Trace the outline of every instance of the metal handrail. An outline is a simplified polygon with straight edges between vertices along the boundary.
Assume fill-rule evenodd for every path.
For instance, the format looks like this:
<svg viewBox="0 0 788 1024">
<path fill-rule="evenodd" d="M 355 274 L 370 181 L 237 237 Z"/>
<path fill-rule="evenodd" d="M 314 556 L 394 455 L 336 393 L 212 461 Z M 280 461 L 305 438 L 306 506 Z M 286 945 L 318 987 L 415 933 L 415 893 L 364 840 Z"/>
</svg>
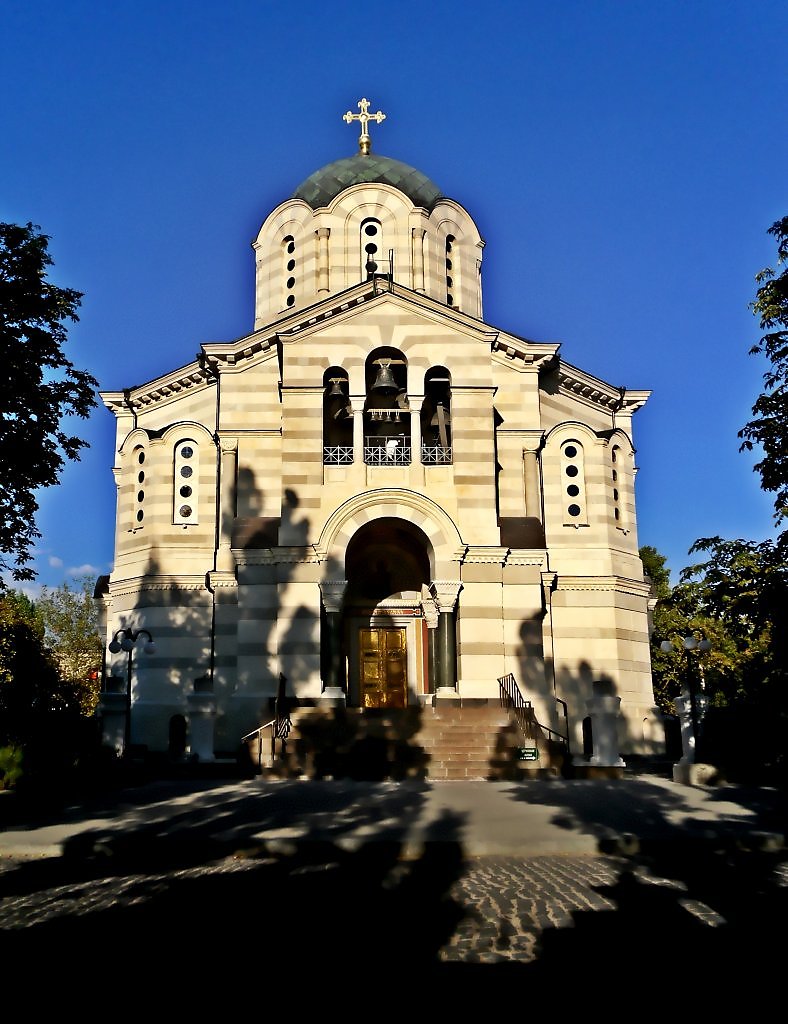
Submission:
<svg viewBox="0 0 788 1024">
<path fill-rule="evenodd" d="M 540 723 L 536 718 L 531 702 L 524 699 L 513 674 L 509 674 L 498 678 L 500 693 L 501 705 L 513 711 L 519 727 L 524 738 L 535 740 L 537 727 L 550 739 L 569 749 L 568 731 L 566 736 Z"/>
<path fill-rule="evenodd" d="M 271 729 L 271 757 L 273 762 L 276 756 L 276 739 L 282 740 L 282 750 L 292 727 L 292 721 L 290 716 L 286 693 L 286 677 L 280 672 L 278 689 L 274 704 L 275 717 L 268 722 L 240 738 L 242 743 L 254 737 L 258 737 L 258 767 L 262 766 L 263 734 L 266 730 Z"/>
</svg>

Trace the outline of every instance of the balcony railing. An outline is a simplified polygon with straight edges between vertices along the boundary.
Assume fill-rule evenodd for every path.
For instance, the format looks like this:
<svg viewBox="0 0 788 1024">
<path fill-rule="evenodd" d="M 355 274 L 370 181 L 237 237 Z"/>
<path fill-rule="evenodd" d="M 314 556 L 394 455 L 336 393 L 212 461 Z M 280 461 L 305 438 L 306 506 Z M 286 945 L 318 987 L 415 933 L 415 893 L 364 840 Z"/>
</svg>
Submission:
<svg viewBox="0 0 788 1024">
<path fill-rule="evenodd" d="M 324 446 L 323 463 L 326 465 L 348 465 L 353 463 L 354 450 L 352 446 Z"/>
<path fill-rule="evenodd" d="M 409 465 L 411 461 L 411 444 L 405 444 L 400 438 L 386 438 L 366 437 L 364 447 L 364 463 L 370 465 Z"/>
<path fill-rule="evenodd" d="M 452 464 L 452 448 L 449 446 L 425 446 L 421 447 L 421 460 L 423 464 L 429 464 L 433 465 L 444 464 Z"/>
</svg>

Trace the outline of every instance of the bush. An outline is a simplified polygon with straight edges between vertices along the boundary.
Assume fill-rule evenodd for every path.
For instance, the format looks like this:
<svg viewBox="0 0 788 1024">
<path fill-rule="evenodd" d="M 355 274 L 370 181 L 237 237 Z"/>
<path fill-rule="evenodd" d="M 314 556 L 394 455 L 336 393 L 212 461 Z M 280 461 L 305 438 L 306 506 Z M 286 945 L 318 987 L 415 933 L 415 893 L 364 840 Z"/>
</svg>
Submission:
<svg viewBox="0 0 788 1024">
<path fill-rule="evenodd" d="M 0 747 L 0 789 L 13 789 L 22 775 L 23 752 L 21 748 L 13 746 Z"/>
</svg>

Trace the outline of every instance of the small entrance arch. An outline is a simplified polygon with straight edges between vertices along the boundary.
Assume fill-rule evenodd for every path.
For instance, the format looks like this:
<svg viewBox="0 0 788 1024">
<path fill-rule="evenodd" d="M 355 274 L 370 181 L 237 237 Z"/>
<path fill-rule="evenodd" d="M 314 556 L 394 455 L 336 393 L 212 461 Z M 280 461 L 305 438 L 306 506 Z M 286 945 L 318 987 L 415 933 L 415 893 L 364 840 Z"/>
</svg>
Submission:
<svg viewBox="0 0 788 1024">
<path fill-rule="evenodd" d="M 350 540 L 346 552 L 345 644 L 348 658 L 348 695 L 350 702 L 368 708 L 404 708 L 428 688 L 425 624 L 422 603 L 422 590 L 430 581 L 429 540 L 417 526 L 396 517 L 381 517 L 361 527 Z"/>
</svg>

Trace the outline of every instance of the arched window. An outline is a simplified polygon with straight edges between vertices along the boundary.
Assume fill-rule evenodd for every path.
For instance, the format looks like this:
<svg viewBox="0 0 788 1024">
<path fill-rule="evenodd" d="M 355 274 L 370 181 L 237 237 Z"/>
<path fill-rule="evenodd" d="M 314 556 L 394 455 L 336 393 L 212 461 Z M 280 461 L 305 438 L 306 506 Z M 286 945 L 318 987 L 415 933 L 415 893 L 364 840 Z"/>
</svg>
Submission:
<svg viewBox="0 0 788 1024">
<path fill-rule="evenodd" d="M 421 423 L 422 463 L 427 464 L 450 464 L 452 460 L 452 442 L 451 377 L 449 372 L 444 366 L 433 367 L 425 374 L 424 389 L 424 398 L 421 411 Z"/>
<path fill-rule="evenodd" d="M 372 217 L 362 221 L 360 232 L 360 256 L 362 280 L 372 278 L 375 274 L 383 272 L 383 259 L 384 255 L 382 227 L 380 222 Z"/>
<path fill-rule="evenodd" d="M 133 475 L 132 483 L 134 492 L 132 530 L 142 528 L 145 514 L 144 505 L 145 501 L 146 479 L 146 453 L 142 445 L 133 449 L 131 471 Z"/>
<path fill-rule="evenodd" d="M 626 511 L 625 492 L 626 482 L 623 463 L 622 450 L 619 445 L 614 445 L 611 450 L 611 493 L 613 513 L 615 525 L 622 528 L 626 528 Z"/>
<path fill-rule="evenodd" d="M 457 279 L 458 267 L 455 265 L 457 261 L 456 246 L 456 237 L 450 234 L 446 236 L 445 247 L 446 296 L 446 301 L 449 306 L 455 305 L 455 298 L 456 292 L 455 283 Z"/>
<path fill-rule="evenodd" d="M 194 440 L 184 440 L 177 443 L 174 450 L 173 513 L 173 524 L 186 526 L 198 524 L 199 472 L 199 450 Z"/>
<path fill-rule="evenodd" d="M 564 525 L 582 526 L 588 523 L 587 517 L 584 468 L 584 454 L 583 449 L 579 442 L 573 439 L 562 442 L 560 462 L 563 497 L 563 519 Z"/>
<path fill-rule="evenodd" d="M 284 291 L 285 307 L 290 308 L 295 304 L 296 298 L 295 294 L 296 282 L 296 246 L 294 236 L 288 235 L 283 239 L 282 246 L 283 272 Z"/>
<path fill-rule="evenodd" d="M 327 465 L 344 465 L 353 463 L 353 414 L 349 396 L 349 384 L 347 372 L 340 367 L 328 368 L 324 375 L 323 420 L 323 462 Z"/>
<path fill-rule="evenodd" d="M 367 464 L 391 466 L 410 464 L 411 456 L 410 408 L 407 392 L 407 360 L 399 350 L 392 348 L 379 348 L 368 355 L 365 366 L 366 399 L 364 409 L 364 459 Z"/>
</svg>

